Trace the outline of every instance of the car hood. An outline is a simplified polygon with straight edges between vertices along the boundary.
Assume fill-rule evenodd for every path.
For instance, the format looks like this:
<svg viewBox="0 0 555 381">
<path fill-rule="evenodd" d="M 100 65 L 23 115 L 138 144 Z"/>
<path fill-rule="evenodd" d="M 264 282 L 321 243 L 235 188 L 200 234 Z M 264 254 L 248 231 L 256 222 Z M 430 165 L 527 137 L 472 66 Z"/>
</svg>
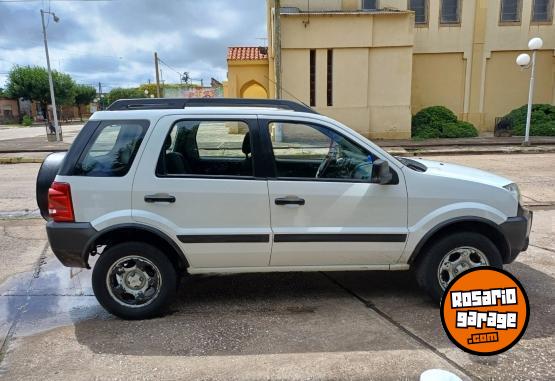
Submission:
<svg viewBox="0 0 555 381">
<path fill-rule="evenodd" d="M 427 174 L 475 182 L 486 184 L 498 187 L 502 187 L 508 184 L 512 183 L 512 181 L 508 179 L 489 172 L 477 169 L 459 165 L 436 161 L 412 158 L 410 160 L 414 160 L 424 165 L 428 168 L 426 172 Z"/>
</svg>

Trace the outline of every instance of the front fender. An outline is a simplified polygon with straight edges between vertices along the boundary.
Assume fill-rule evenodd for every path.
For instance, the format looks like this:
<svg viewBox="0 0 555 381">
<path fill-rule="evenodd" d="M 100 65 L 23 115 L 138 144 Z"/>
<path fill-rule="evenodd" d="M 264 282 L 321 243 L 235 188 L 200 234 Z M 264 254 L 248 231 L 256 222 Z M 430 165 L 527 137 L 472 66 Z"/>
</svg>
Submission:
<svg viewBox="0 0 555 381">
<path fill-rule="evenodd" d="M 469 202 L 462 202 L 444 206 L 434 210 L 420 219 L 413 225 L 408 227 L 409 234 L 406 247 L 402 255 L 397 262 L 402 263 L 407 263 L 412 255 L 426 240 L 429 237 L 442 228 L 453 223 L 466 221 L 471 222 L 482 222 L 494 227 L 500 231 L 499 225 L 506 221 L 508 217 L 500 211 L 488 205 L 479 203 Z"/>
</svg>

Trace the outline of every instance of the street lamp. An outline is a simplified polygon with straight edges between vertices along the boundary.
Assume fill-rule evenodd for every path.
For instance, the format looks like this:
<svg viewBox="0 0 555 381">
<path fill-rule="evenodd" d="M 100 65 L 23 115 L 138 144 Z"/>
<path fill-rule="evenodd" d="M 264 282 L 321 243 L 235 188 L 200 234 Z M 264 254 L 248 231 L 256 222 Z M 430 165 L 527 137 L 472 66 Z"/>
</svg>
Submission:
<svg viewBox="0 0 555 381">
<path fill-rule="evenodd" d="M 56 16 L 54 12 L 45 11 L 40 9 L 42 25 L 43 32 L 44 42 L 47 64 L 50 93 L 52 103 L 55 132 L 57 141 L 62 141 L 58 120 L 56 104 L 55 99 L 54 89 L 52 76 L 50 62 L 47 39 L 46 29 L 44 17 L 45 14 L 50 15 L 53 17 L 54 22 L 58 23 L 60 20 L 58 16 Z"/>
<path fill-rule="evenodd" d="M 524 53 L 519 55 L 516 60 L 516 62 L 520 67 L 524 69 L 531 68 L 531 73 L 529 89 L 528 103 L 526 124 L 525 137 L 523 145 L 530 145 L 529 139 L 531 119 L 532 106 L 535 81 L 535 74 L 536 52 L 543 47 L 543 41 L 540 37 L 531 38 L 528 44 L 529 49 L 532 50 L 532 57 L 528 54 Z"/>
</svg>

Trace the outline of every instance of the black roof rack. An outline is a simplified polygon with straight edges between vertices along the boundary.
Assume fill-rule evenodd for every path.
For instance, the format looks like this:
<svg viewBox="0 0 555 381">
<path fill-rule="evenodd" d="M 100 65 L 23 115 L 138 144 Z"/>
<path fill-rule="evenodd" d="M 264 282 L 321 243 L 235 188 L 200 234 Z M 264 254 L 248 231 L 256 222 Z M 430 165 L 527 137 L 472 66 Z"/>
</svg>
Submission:
<svg viewBox="0 0 555 381">
<path fill-rule="evenodd" d="M 293 101 L 272 99 L 256 99 L 234 98 L 142 98 L 137 99 L 122 99 L 114 102 L 106 109 L 110 111 L 135 110 L 175 109 L 182 109 L 188 107 L 266 107 L 284 109 L 299 112 L 318 113 L 311 108 L 307 106 Z"/>
</svg>

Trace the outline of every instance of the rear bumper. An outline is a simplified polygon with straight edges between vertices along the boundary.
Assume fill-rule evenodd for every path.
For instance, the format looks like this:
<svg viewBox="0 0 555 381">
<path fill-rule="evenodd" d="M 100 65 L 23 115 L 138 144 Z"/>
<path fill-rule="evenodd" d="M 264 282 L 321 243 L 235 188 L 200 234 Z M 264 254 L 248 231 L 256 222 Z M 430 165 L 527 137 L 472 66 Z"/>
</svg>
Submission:
<svg viewBox="0 0 555 381">
<path fill-rule="evenodd" d="M 504 262 L 507 264 L 513 262 L 520 252 L 527 250 L 529 243 L 529 237 L 531 229 L 533 217 L 533 212 L 524 208 L 519 205 L 517 216 L 508 218 L 505 222 L 500 225 L 500 227 L 506 239 L 509 246 L 509 253 Z"/>
<path fill-rule="evenodd" d="M 50 221 L 47 224 L 46 229 L 51 248 L 56 256 L 64 266 L 71 267 L 89 268 L 86 258 L 88 257 L 86 251 L 90 241 L 97 233 L 90 223 L 62 223 Z"/>
</svg>

